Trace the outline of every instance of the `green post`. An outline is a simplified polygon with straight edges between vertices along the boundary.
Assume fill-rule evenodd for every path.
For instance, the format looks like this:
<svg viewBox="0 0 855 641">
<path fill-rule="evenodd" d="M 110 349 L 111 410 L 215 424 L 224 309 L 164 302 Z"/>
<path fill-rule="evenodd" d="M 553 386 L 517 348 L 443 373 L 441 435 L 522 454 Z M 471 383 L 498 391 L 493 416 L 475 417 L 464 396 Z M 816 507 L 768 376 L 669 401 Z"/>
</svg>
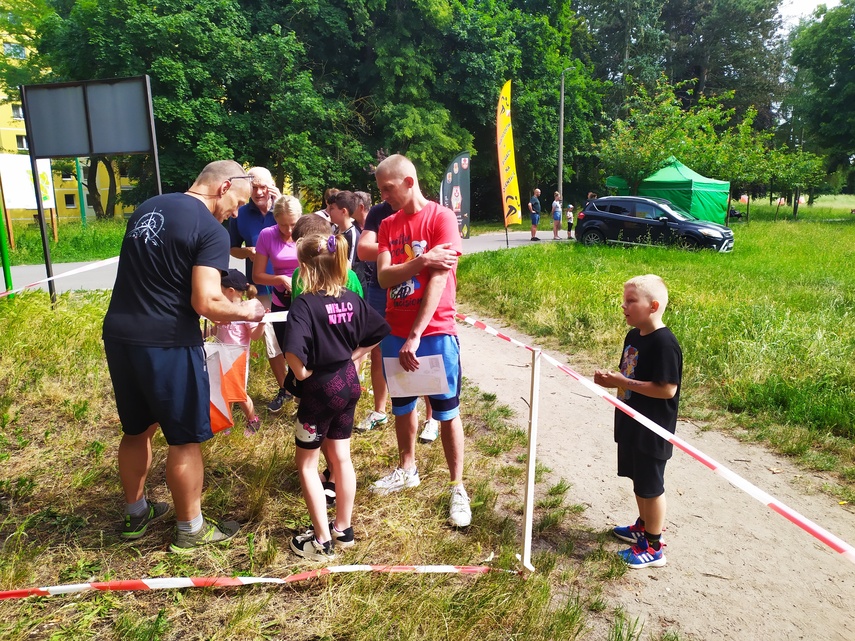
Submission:
<svg viewBox="0 0 855 641">
<path fill-rule="evenodd" d="M 79 158 L 75 157 L 75 163 L 78 186 L 78 196 L 82 227 L 85 228 L 87 223 L 86 218 L 86 212 L 83 188 L 82 173 L 81 167 L 79 162 Z"/>
<path fill-rule="evenodd" d="M 2 262 L 5 286 L 5 290 L 11 290 L 13 286 L 11 276 L 11 270 L 9 254 L 7 243 L 7 232 L 2 204 L 0 204 L 0 262 Z"/>
</svg>

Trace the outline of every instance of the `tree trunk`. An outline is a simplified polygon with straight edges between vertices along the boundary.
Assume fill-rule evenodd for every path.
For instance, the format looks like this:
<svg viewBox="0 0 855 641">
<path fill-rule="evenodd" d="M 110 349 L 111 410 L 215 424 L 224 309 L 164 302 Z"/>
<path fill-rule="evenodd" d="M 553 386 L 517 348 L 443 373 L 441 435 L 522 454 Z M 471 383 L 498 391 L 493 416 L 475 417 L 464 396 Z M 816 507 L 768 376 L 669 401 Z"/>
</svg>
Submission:
<svg viewBox="0 0 855 641">
<path fill-rule="evenodd" d="M 800 196 L 800 188 L 796 187 L 794 192 L 793 205 L 793 220 L 797 220 L 799 204 Z"/>
<path fill-rule="evenodd" d="M 113 161 L 113 159 L 109 157 L 102 157 L 101 161 L 107 169 L 109 181 L 107 204 L 104 214 L 106 218 L 115 218 L 115 210 L 117 199 L 117 184 L 116 173 Z"/>
<path fill-rule="evenodd" d="M 97 182 L 97 175 L 98 165 L 101 157 L 94 156 L 89 158 L 89 164 L 87 170 L 87 182 L 86 186 L 88 191 L 89 201 L 93 208 L 97 219 L 104 219 L 105 215 Z"/>
</svg>

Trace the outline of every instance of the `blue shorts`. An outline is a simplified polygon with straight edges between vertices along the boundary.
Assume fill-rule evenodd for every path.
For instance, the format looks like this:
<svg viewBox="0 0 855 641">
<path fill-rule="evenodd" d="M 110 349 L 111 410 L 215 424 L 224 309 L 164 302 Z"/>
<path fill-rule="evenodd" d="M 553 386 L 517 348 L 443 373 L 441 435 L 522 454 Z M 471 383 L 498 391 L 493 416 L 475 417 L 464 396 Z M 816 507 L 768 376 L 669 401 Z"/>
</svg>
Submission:
<svg viewBox="0 0 855 641">
<path fill-rule="evenodd" d="M 365 299 L 373 309 L 385 319 L 386 314 L 387 290 L 370 284 L 367 288 Z"/>
<path fill-rule="evenodd" d="M 562 215 L 560 211 L 555 211 L 557 212 L 553 212 L 552 217 L 553 221 L 561 222 Z"/>
<path fill-rule="evenodd" d="M 540 216 L 539 212 L 538 214 L 530 214 L 531 224 L 531 225 L 536 226 L 539 224 Z"/>
<path fill-rule="evenodd" d="M 460 348 L 457 336 L 440 334 L 439 335 L 423 336 L 416 354 L 418 356 L 442 355 L 448 383 L 449 390 L 447 394 L 429 396 L 434 419 L 441 421 L 451 420 L 459 415 L 459 399 L 462 377 L 460 363 Z M 407 340 L 389 334 L 381 343 L 382 358 L 398 358 L 400 350 Z M 405 415 L 415 410 L 418 397 L 392 397 L 392 413 L 396 416 Z"/>
<path fill-rule="evenodd" d="M 124 434 L 141 435 L 153 424 L 158 423 L 169 446 L 203 442 L 213 437 L 210 424 L 210 384 L 206 366 L 205 352 L 202 346 L 162 348 L 127 344 L 106 340 L 105 351 L 118 411 Z"/>
</svg>

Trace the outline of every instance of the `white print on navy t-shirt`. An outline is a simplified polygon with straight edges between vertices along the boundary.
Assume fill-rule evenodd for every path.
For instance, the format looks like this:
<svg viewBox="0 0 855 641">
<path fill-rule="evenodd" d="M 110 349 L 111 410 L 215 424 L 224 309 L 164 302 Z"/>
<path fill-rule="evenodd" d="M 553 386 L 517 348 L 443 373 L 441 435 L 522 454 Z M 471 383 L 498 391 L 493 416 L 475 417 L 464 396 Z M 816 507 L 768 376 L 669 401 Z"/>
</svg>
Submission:
<svg viewBox="0 0 855 641">
<path fill-rule="evenodd" d="M 353 316 L 353 304 L 350 302 L 342 302 L 340 303 L 331 303 L 325 305 L 329 319 L 329 324 L 336 324 L 344 322 L 350 322 Z"/>
<path fill-rule="evenodd" d="M 161 242 L 159 235 L 164 225 L 164 219 L 161 213 L 156 210 L 140 217 L 136 223 L 133 229 L 128 235 L 131 238 L 142 238 L 146 244 L 150 242 L 155 246 L 159 246 Z"/>
</svg>

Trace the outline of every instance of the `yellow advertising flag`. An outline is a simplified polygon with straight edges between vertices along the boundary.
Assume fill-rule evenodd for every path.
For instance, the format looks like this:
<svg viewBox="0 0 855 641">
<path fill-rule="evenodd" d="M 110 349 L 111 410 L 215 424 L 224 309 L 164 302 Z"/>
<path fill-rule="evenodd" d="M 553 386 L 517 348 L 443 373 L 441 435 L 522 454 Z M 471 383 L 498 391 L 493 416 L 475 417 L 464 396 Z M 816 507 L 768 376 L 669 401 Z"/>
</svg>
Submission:
<svg viewBox="0 0 855 641">
<path fill-rule="evenodd" d="M 503 87 L 498 102 L 496 123 L 497 127 L 497 140 L 499 167 L 504 219 L 505 226 L 521 223 L 521 206 L 516 168 L 511 117 L 511 83 L 509 79 Z"/>
</svg>

